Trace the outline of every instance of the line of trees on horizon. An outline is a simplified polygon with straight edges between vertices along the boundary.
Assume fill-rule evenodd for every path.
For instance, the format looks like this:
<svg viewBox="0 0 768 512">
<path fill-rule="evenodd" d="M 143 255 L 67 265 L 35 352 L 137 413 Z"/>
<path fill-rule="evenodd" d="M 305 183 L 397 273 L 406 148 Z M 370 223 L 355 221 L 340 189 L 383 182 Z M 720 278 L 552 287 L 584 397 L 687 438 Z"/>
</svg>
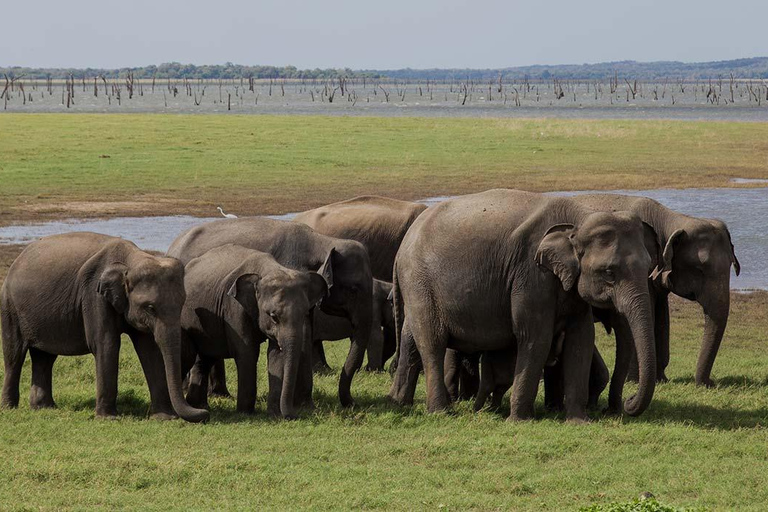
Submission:
<svg viewBox="0 0 768 512">
<path fill-rule="evenodd" d="M 554 78 L 565 80 L 604 80 L 618 75 L 631 77 L 641 80 L 654 80 L 672 78 L 689 80 L 712 79 L 732 75 L 745 79 L 768 79 L 768 56 L 742 59 L 695 63 L 687 63 L 671 61 L 647 62 L 626 61 L 573 65 L 538 65 L 491 69 L 415 69 L 407 68 L 395 70 L 353 70 L 349 68 L 299 69 L 294 66 L 250 66 L 228 63 L 221 65 L 197 65 L 174 62 L 140 67 L 112 69 L 88 68 L 58 68 L 0 67 L 0 72 L 10 78 L 23 76 L 32 79 L 64 79 L 69 77 L 98 76 L 115 79 L 130 76 L 137 79 L 237 79 L 242 78 L 265 79 L 326 79 L 342 77 L 352 78 L 363 77 L 402 80 L 444 80 L 467 79 L 473 80 L 512 79 L 548 80 Z"/>
</svg>

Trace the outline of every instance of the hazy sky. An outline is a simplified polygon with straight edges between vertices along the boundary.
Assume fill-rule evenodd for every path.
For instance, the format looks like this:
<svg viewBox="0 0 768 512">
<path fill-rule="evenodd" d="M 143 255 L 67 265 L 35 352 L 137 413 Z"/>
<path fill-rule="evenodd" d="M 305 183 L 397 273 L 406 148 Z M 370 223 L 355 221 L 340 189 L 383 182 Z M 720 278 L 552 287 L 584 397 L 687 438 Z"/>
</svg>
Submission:
<svg viewBox="0 0 768 512">
<path fill-rule="evenodd" d="M 175 0 L 54 0 L 12 1 L 3 1 L 0 13 L 0 64 L 42 67 L 127 67 L 174 61 L 198 64 L 224 63 L 294 65 L 300 68 L 338 67 L 390 69 L 395 68 L 467 67 L 480 68 L 540 64 L 597 62 L 628 59 L 642 61 L 665 60 L 704 61 L 768 55 L 768 40 L 765 36 L 768 17 L 768 0 L 740 0 L 732 3 L 715 0 L 536 0 L 478 1 L 456 0 L 283 0 L 221 1 Z"/>
</svg>

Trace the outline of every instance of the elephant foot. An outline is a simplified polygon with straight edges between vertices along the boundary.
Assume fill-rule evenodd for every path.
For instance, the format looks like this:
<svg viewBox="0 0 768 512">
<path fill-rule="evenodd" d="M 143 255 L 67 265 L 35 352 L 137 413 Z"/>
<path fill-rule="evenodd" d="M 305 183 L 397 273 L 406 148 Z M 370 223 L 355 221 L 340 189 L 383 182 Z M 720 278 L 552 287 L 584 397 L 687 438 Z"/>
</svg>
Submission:
<svg viewBox="0 0 768 512">
<path fill-rule="evenodd" d="M 407 399 L 394 395 L 390 394 L 385 397 L 385 400 L 390 404 L 402 407 L 409 407 L 413 406 L 413 399 Z"/>
<path fill-rule="evenodd" d="M 505 421 L 508 422 L 513 423 L 524 422 L 533 421 L 533 416 L 522 416 L 514 414 L 510 414 L 506 419 Z"/>
<path fill-rule="evenodd" d="M 601 411 L 604 416 L 614 417 L 618 417 L 622 416 L 623 412 L 622 408 L 621 406 L 615 407 L 617 406 L 608 406 Z"/>
<path fill-rule="evenodd" d="M 367 364 L 364 369 L 369 372 L 380 373 L 384 371 L 385 370 L 383 366 L 384 365 L 375 365 Z"/>
<path fill-rule="evenodd" d="M 659 383 L 665 383 L 669 382 L 669 379 L 663 371 L 659 373 L 658 372 L 656 382 Z"/>
<path fill-rule="evenodd" d="M 590 423 L 590 421 L 588 417 L 584 416 L 585 417 L 579 416 L 573 416 L 575 417 L 570 417 L 566 418 L 566 423 L 572 425 L 585 425 Z"/>
<path fill-rule="evenodd" d="M 149 414 L 150 419 L 160 421 L 167 421 L 171 420 L 178 419 L 178 417 L 174 412 L 173 414 L 166 412 L 157 412 Z"/>
<path fill-rule="evenodd" d="M 118 419 L 118 416 L 116 412 L 99 412 L 97 411 L 95 415 L 95 419 L 101 420 L 114 421 Z"/>
<path fill-rule="evenodd" d="M 57 407 L 54 401 L 52 399 L 48 400 L 30 401 L 30 408 L 33 410 L 49 409 L 53 409 Z"/>
<path fill-rule="evenodd" d="M 701 386 L 709 388 L 712 388 L 716 386 L 715 382 L 709 377 L 705 377 L 707 378 L 696 379 L 696 384 L 697 386 Z"/>
<path fill-rule="evenodd" d="M 229 399 L 233 398 L 233 397 L 227 389 L 222 390 L 212 389 L 211 389 L 208 394 L 209 397 L 221 398 L 225 399 Z"/>
</svg>

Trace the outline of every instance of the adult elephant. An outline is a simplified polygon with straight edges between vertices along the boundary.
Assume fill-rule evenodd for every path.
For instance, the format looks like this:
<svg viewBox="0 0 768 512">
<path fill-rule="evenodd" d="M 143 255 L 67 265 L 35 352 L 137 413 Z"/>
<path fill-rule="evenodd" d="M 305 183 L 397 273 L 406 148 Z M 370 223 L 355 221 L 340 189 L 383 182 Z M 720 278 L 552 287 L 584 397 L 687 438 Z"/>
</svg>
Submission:
<svg viewBox="0 0 768 512">
<path fill-rule="evenodd" d="M 656 320 L 655 333 L 657 357 L 657 379 L 666 380 L 665 370 L 669 362 L 669 344 L 670 322 L 668 294 L 672 293 L 700 304 L 705 316 L 703 337 L 694 379 L 697 385 L 713 386 L 711 372 L 728 321 L 730 304 L 730 277 L 732 264 L 737 276 L 740 272 L 740 266 L 726 225 L 722 221 L 697 218 L 676 212 L 649 198 L 612 194 L 590 194 L 573 197 L 574 201 L 590 208 L 602 211 L 630 211 L 652 226 L 663 249 L 662 261 L 652 277 L 656 299 Z"/>
<path fill-rule="evenodd" d="M 116 417 L 120 339 L 122 333 L 128 334 L 133 342 L 148 384 L 151 398 L 150 415 L 159 418 L 169 418 L 177 414 L 188 421 L 197 422 L 208 420 L 208 411 L 190 407 L 183 397 L 181 388 L 180 315 L 185 298 L 183 265 L 176 259 L 155 256 L 142 251 L 132 243 L 118 238 L 92 233 L 72 233 L 44 238 L 29 245 L 12 264 L 0 294 L 0 305 L 5 373 L 1 404 L 8 407 L 17 407 L 19 399 L 19 378 L 27 350 L 32 358 L 32 381 L 30 404 L 32 408 L 55 407 L 52 390 L 52 367 L 58 355 L 94 354 L 96 361 L 96 415 L 100 417 Z"/>
<path fill-rule="evenodd" d="M 372 275 L 376 279 L 392 283 L 393 267 L 396 254 L 405 235 L 412 223 L 426 208 L 424 204 L 398 200 L 379 196 L 369 195 L 354 198 L 324 206 L 298 214 L 292 221 L 307 225 L 319 233 L 334 237 L 359 241 L 369 253 Z"/>
<path fill-rule="evenodd" d="M 235 244 L 271 254 L 280 265 L 297 270 L 316 271 L 325 264 L 332 284 L 327 297 L 322 300 L 320 307 L 324 313 L 348 318 L 353 327 L 350 349 L 339 380 L 339 397 L 343 406 L 354 406 L 350 390 L 354 373 L 361 367 L 370 336 L 372 320 L 372 279 L 368 255 L 364 247 L 358 242 L 334 238 L 317 233 L 307 226 L 298 223 L 262 218 L 245 218 L 215 221 L 192 228 L 181 234 L 170 246 L 167 254 L 177 258 L 185 264 L 211 249 L 229 244 Z"/>
<path fill-rule="evenodd" d="M 635 214 L 595 212 L 571 200 L 512 190 L 492 190 L 446 201 L 425 211 L 409 229 L 395 261 L 394 280 L 395 319 L 399 338 L 400 364 L 389 396 L 400 403 L 413 401 L 414 375 L 409 366 L 415 352 L 420 353 L 426 377 L 428 411 L 444 410 L 451 404 L 443 379 L 445 350 L 448 346 L 465 352 L 492 351 L 517 346 L 510 419 L 532 418 L 538 384 L 556 334 L 566 332 L 561 355 L 565 388 L 566 418 L 577 421 L 586 420 L 589 373 L 594 343 L 594 327 L 591 307 L 615 307 L 630 326 L 640 362 L 640 383 L 636 394 L 625 402 L 627 414 L 639 415 L 649 406 L 655 387 L 656 360 L 648 277 L 651 261 L 646 245 L 647 227 Z"/>
<path fill-rule="evenodd" d="M 225 245 L 211 250 L 192 260 L 185 267 L 185 287 L 188 295 L 181 317 L 185 357 L 183 374 L 192 369 L 187 397 L 190 404 L 201 406 L 207 403 L 208 372 L 213 361 L 233 357 L 237 365 L 238 381 L 237 411 L 253 413 L 256 400 L 257 365 L 261 343 L 269 341 L 268 361 L 269 383 L 268 411 L 286 418 L 295 418 L 296 389 L 302 359 L 307 362 L 311 359 L 302 355 L 310 349 L 310 337 L 313 308 L 326 296 L 329 285 L 322 268 L 320 273 L 291 270 L 281 265 L 269 254 L 235 245 Z M 192 368 L 195 353 L 198 357 Z"/>
</svg>

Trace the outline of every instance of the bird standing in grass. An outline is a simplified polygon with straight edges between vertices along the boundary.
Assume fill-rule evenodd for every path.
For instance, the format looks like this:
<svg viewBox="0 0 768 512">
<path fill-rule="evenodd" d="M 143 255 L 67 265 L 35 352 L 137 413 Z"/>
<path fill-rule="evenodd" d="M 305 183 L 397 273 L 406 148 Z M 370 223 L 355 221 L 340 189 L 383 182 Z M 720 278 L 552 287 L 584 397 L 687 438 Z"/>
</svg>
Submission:
<svg viewBox="0 0 768 512">
<path fill-rule="evenodd" d="M 221 207 L 217 207 L 218 211 L 220 212 L 223 217 L 230 219 L 235 219 L 239 217 L 235 216 L 237 215 L 225 213 Z"/>
</svg>

